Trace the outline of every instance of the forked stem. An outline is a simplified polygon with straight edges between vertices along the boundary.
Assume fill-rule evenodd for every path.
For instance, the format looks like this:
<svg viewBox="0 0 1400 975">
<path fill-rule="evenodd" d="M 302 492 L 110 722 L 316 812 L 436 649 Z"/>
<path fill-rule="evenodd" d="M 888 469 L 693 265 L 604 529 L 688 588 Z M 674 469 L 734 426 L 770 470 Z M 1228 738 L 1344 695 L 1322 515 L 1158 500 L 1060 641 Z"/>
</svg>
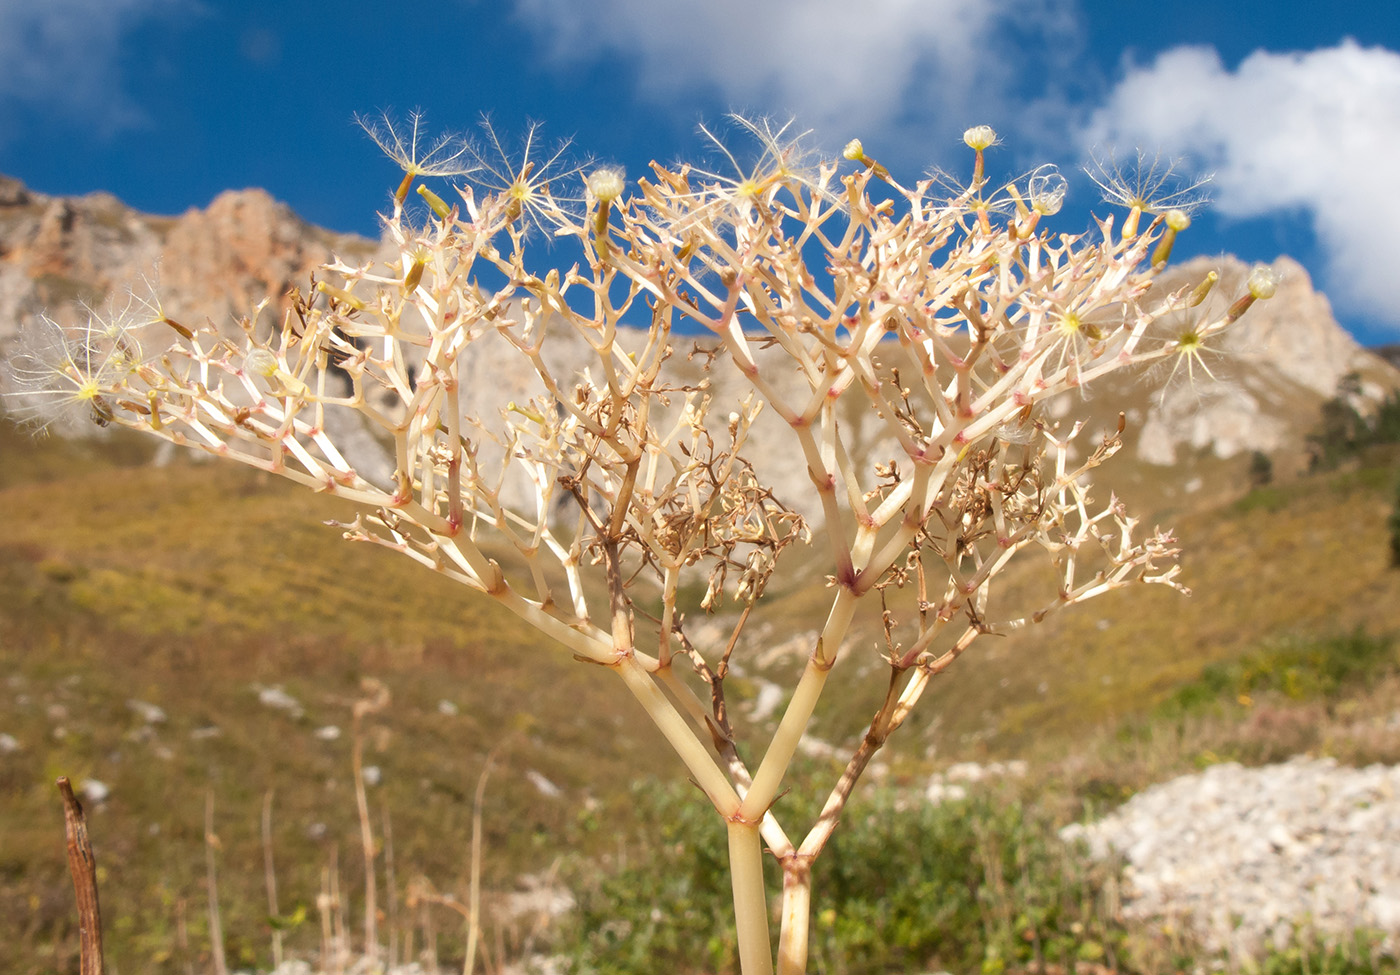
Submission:
<svg viewBox="0 0 1400 975">
<path fill-rule="evenodd" d="M 727 823 L 730 864 L 741 971 L 743 975 L 773 975 L 772 949 L 769 937 L 768 907 L 763 874 L 763 852 L 758 823 L 731 818 Z"/>
</svg>

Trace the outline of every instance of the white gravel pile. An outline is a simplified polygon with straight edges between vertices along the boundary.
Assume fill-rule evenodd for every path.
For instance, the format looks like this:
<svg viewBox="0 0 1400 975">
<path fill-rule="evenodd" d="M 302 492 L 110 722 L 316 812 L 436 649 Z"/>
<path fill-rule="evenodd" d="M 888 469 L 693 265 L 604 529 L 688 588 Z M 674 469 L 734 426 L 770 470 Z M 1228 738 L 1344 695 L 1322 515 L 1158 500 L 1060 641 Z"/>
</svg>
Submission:
<svg viewBox="0 0 1400 975">
<path fill-rule="evenodd" d="M 1096 858 L 1119 854 L 1125 859 L 1125 913 L 1138 918 L 1160 918 L 1186 925 L 1216 950 L 1250 957 L 1269 940 L 1281 947 L 1299 930 L 1344 937 L 1359 927 L 1386 932 L 1391 951 L 1400 943 L 1400 767 L 1375 766 L 1359 769 L 1339 767 L 1334 760 L 1300 757 L 1279 765 L 1248 769 L 1231 762 L 1149 788 L 1097 823 L 1067 827 L 1062 836 L 1086 839 Z"/>
</svg>

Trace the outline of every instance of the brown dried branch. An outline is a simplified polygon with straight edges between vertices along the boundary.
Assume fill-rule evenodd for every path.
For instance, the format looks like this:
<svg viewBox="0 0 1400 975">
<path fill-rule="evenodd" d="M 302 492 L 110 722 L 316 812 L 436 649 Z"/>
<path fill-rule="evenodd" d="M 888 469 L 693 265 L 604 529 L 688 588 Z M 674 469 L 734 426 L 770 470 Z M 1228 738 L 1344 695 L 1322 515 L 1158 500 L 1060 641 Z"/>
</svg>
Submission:
<svg viewBox="0 0 1400 975">
<path fill-rule="evenodd" d="M 74 885 L 79 921 L 81 975 L 103 975 L 104 965 L 101 917 L 98 893 L 96 862 L 82 806 L 73 791 L 69 779 L 65 776 L 56 779 L 63 803 L 68 862 Z"/>
</svg>

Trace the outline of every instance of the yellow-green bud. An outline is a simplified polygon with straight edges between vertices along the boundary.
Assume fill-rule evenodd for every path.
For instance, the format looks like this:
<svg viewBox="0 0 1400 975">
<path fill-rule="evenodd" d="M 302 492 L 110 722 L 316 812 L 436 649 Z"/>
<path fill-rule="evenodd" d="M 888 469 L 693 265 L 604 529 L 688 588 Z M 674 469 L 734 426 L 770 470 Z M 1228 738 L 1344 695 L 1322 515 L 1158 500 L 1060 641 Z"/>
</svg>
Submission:
<svg viewBox="0 0 1400 975">
<path fill-rule="evenodd" d="M 413 292 L 420 285 L 426 266 L 426 253 L 415 252 L 412 260 L 405 273 L 403 288 L 405 292 Z"/>
<path fill-rule="evenodd" d="M 263 348 L 254 348 L 245 355 L 243 362 L 244 371 L 270 378 L 276 374 L 279 368 L 278 358 L 270 350 Z"/>
<path fill-rule="evenodd" d="M 1164 216 L 1165 229 L 1152 257 L 1152 263 L 1154 267 L 1166 262 L 1172 250 L 1177 234 L 1190 226 L 1190 216 L 1180 209 L 1171 209 Z"/>
<path fill-rule="evenodd" d="M 365 303 L 346 290 L 331 285 L 321 280 L 316 286 L 318 291 L 332 298 L 357 310 L 364 310 Z"/>
<path fill-rule="evenodd" d="M 1268 299 L 1275 295 L 1280 279 L 1279 273 L 1270 267 L 1261 264 L 1253 269 L 1248 279 L 1247 286 L 1250 294 L 1257 299 Z"/>
<path fill-rule="evenodd" d="M 1191 223 L 1191 219 L 1187 213 L 1179 209 L 1172 209 L 1167 212 L 1164 219 L 1166 226 L 1171 230 L 1177 232 L 1183 231 L 1189 227 Z"/>
<path fill-rule="evenodd" d="M 1218 271 L 1211 270 L 1189 296 L 1187 302 L 1187 307 L 1194 307 L 1200 305 L 1208 295 L 1219 279 Z"/>
<path fill-rule="evenodd" d="M 888 181 L 890 177 L 888 170 L 876 160 L 866 155 L 863 145 L 859 139 L 853 139 L 848 142 L 843 151 L 844 158 L 861 163 L 877 178 Z"/>
<path fill-rule="evenodd" d="M 445 219 L 451 214 L 451 209 L 446 202 L 424 185 L 419 185 L 415 190 L 439 219 Z"/>
</svg>

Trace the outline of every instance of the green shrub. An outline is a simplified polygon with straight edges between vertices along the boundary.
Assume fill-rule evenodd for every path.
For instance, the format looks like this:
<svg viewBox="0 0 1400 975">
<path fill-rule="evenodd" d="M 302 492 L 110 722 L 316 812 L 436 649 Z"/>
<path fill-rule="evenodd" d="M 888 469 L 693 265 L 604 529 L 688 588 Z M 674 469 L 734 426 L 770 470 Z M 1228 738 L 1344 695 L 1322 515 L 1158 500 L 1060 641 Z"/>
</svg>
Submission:
<svg viewBox="0 0 1400 975">
<path fill-rule="evenodd" d="M 1075 961 L 1111 961 L 1121 953 L 1127 934 L 1102 908 L 1104 886 L 1115 882 L 1115 868 L 1091 864 L 1061 841 L 1049 817 L 1017 798 L 984 794 L 936 805 L 883 789 L 849 807 L 833 839 L 831 855 L 818 859 L 812 917 L 811 970 L 838 975 L 943 969 L 990 973 L 1044 963 L 1072 966 Z M 573 971 L 601 975 L 734 970 L 736 962 L 724 833 L 712 812 L 691 801 L 685 787 L 635 789 L 633 799 L 638 819 L 653 825 L 626 850 L 626 867 L 576 880 L 581 902 L 569 931 L 555 948 L 573 961 Z M 791 793 L 783 804 L 806 802 Z"/>
<path fill-rule="evenodd" d="M 1358 931 L 1339 941 L 1324 942 L 1302 927 L 1286 945 L 1255 959 L 1210 957 L 1183 932 L 1125 923 L 1118 908 L 1118 865 L 1092 862 L 1081 848 L 1061 841 L 1057 824 L 1031 796 L 982 787 L 967 798 L 934 805 L 906 792 L 880 788 L 849 807 L 831 842 L 840 852 L 817 860 L 809 970 L 824 975 L 889 975 L 938 970 L 983 975 L 1030 971 L 1212 972 L 1229 970 L 1257 975 L 1392 975 L 1400 969 L 1374 932 Z M 630 799 L 636 820 L 651 826 L 620 849 L 609 869 L 600 871 L 579 861 L 572 880 L 580 905 L 552 947 L 578 975 L 650 975 L 655 972 L 693 973 L 737 970 L 737 959 L 725 858 L 725 833 L 712 813 L 690 800 L 691 785 L 635 786 Z M 1333 641 L 1368 660 L 1365 640 Z M 816 806 L 797 789 L 779 801 L 804 806 Z"/>
<path fill-rule="evenodd" d="M 1395 568 L 1400 568 L 1400 482 L 1397 482 L 1393 510 L 1388 520 L 1389 538 L 1391 553 L 1391 565 Z"/>
<path fill-rule="evenodd" d="M 1256 450 L 1251 453 L 1248 475 L 1249 482 L 1252 488 L 1260 488 L 1270 484 L 1273 479 L 1273 463 L 1269 455 L 1261 451 Z"/>
<path fill-rule="evenodd" d="M 1392 391 L 1367 415 L 1362 415 L 1353 404 L 1363 395 L 1360 377 L 1355 373 L 1349 373 L 1339 383 L 1336 395 L 1323 404 L 1317 426 L 1307 437 L 1311 467 L 1315 470 L 1331 469 L 1356 456 L 1370 446 L 1400 443 L 1400 391 Z"/>
</svg>

